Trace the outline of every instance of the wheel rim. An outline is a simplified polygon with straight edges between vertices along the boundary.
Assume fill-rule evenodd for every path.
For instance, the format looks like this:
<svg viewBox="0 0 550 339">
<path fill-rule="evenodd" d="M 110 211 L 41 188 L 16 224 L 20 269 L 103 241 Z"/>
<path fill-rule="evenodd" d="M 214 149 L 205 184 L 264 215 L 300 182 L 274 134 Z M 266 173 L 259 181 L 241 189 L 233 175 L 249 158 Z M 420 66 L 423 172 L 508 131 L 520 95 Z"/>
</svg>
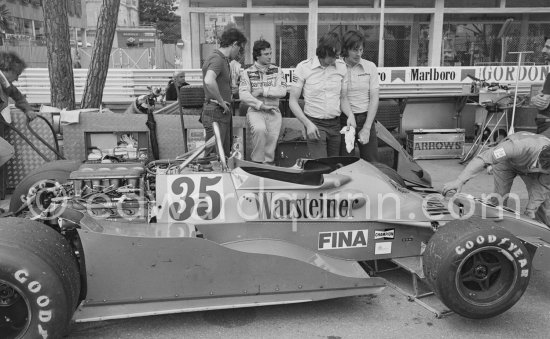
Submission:
<svg viewBox="0 0 550 339">
<path fill-rule="evenodd" d="M 465 258 L 461 262 L 455 278 L 457 289 L 462 298 L 468 302 L 480 306 L 489 306 L 497 303 L 508 296 L 511 292 L 516 284 L 518 267 L 516 263 L 510 255 L 498 247 L 484 247 L 472 252 Z"/>
<path fill-rule="evenodd" d="M 29 300 L 28 301 L 17 287 L 5 281 L 0 279 L 0 337 L 8 339 L 17 338 L 21 338 L 26 333 L 30 323 L 31 317 Z"/>
<path fill-rule="evenodd" d="M 60 196 L 67 196 L 66 192 L 63 189 L 59 192 L 54 192 L 51 190 L 59 184 L 56 180 L 50 179 L 46 179 L 35 182 L 29 189 L 28 194 L 36 194 L 34 200 L 28 207 L 28 211 L 25 216 L 33 217 L 39 215 L 50 206 L 53 198 Z M 48 218 L 54 218 L 57 216 L 51 217 Z"/>
</svg>

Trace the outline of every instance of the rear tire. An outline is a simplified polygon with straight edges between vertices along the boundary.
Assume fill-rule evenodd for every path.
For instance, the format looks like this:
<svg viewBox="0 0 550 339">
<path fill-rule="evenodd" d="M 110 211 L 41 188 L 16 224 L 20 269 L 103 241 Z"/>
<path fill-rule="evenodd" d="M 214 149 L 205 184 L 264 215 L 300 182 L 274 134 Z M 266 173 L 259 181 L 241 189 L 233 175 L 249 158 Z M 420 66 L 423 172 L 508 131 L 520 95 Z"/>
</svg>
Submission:
<svg viewBox="0 0 550 339">
<path fill-rule="evenodd" d="M 72 317 L 79 301 L 80 285 L 80 280 L 77 263 L 72 250 L 66 239 L 49 227 L 34 221 L 18 218 L 5 218 L 0 220 L 0 296 L 0 337 L 5 339 L 20 338 L 59 338 L 67 334 Z"/>
<path fill-rule="evenodd" d="M 471 218 L 467 220 L 455 220 L 437 230 L 430 240 L 423 255 L 424 273 L 429 284 L 440 299 L 451 310 L 465 317 L 475 319 L 489 318 L 501 314 L 510 308 L 521 298 L 529 283 L 531 264 L 531 259 L 529 253 L 521 241 L 508 231 L 498 226 L 493 221 L 486 221 L 479 218 Z"/>
</svg>

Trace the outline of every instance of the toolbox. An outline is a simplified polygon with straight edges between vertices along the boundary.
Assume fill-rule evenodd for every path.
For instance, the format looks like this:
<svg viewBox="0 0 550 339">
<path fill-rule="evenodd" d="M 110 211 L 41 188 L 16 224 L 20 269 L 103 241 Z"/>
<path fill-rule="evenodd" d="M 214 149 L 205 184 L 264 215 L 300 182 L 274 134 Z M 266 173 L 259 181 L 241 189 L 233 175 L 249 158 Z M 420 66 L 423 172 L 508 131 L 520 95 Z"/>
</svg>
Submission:
<svg viewBox="0 0 550 339">
<path fill-rule="evenodd" d="M 464 150 L 465 134 L 465 129 L 414 129 L 406 131 L 407 135 L 407 151 L 412 155 L 413 159 L 434 159 L 457 158 L 461 158 Z"/>
</svg>

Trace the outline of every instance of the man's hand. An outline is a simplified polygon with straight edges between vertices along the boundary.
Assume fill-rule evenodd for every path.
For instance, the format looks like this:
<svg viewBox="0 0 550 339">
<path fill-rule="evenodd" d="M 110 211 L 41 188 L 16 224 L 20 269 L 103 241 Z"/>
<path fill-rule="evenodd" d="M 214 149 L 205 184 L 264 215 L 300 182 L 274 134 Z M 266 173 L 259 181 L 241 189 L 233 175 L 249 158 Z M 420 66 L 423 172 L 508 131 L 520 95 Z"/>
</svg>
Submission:
<svg viewBox="0 0 550 339">
<path fill-rule="evenodd" d="M 320 139 L 320 134 L 318 129 L 317 126 L 310 121 L 309 122 L 306 126 L 306 131 L 308 139 L 311 139 L 316 140 Z"/>
<path fill-rule="evenodd" d="M 222 103 L 220 105 L 224 110 L 223 114 L 230 114 L 232 113 L 230 107 L 231 104 L 225 101 L 222 101 Z"/>
<path fill-rule="evenodd" d="M 26 111 L 25 113 L 29 121 L 30 121 L 34 120 L 37 116 L 37 113 L 33 111 Z"/>
<path fill-rule="evenodd" d="M 539 110 L 543 110 L 547 108 L 549 106 L 550 102 L 550 95 L 548 94 L 537 94 L 531 98 L 531 104 L 537 108 Z"/>
<path fill-rule="evenodd" d="M 457 193 L 461 192 L 462 187 L 464 183 L 459 179 L 456 179 L 456 180 L 448 182 L 443 186 L 442 193 L 443 196 L 448 195 L 446 194 L 453 190 Z"/>
<path fill-rule="evenodd" d="M 525 210 L 524 212 L 524 216 L 525 216 L 531 219 L 535 219 L 535 211 L 531 210 Z"/>
<path fill-rule="evenodd" d="M 347 126 L 351 126 L 355 128 L 357 127 L 354 114 L 350 114 L 350 116 L 348 116 L 347 122 Z"/>
<path fill-rule="evenodd" d="M 271 111 L 273 114 L 278 108 L 278 107 L 271 105 L 267 105 L 262 103 L 260 107 L 261 110 L 266 111 Z"/>
<path fill-rule="evenodd" d="M 369 142 L 370 136 L 370 128 L 366 129 L 368 128 L 365 127 L 361 129 L 358 134 L 358 139 L 361 144 L 366 144 Z"/>
</svg>

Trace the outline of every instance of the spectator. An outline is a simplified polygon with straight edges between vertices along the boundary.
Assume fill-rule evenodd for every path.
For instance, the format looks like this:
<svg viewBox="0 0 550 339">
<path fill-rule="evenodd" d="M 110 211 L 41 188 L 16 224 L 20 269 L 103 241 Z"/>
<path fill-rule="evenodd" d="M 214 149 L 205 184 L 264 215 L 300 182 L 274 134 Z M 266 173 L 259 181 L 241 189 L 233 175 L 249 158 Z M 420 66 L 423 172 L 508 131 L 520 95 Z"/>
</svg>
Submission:
<svg viewBox="0 0 550 339">
<path fill-rule="evenodd" d="M 239 96 L 242 102 L 249 106 L 247 113 L 247 121 L 251 129 L 253 147 L 251 158 L 254 162 L 273 164 L 275 157 L 275 152 L 282 122 L 282 117 L 279 107 L 279 98 L 286 96 L 287 90 L 286 80 L 282 71 L 279 67 L 270 64 L 271 62 L 272 50 L 269 42 L 263 40 L 259 40 L 254 43 L 253 52 L 254 64 L 242 72 L 239 90 Z"/>
<path fill-rule="evenodd" d="M 361 158 L 370 162 L 378 162 L 378 147 L 376 131 L 374 122 L 378 108 L 379 100 L 379 87 L 378 72 L 376 66 L 373 62 L 366 60 L 361 57 L 363 52 L 364 44 L 364 37 L 359 31 L 349 31 L 344 35 L 342 50 L 348 73 L 348 97 L 352 113 L 354 114 L 357 128 L 356 140 L 358 144 Z M 342 137 L 341 154 L 344 155 L 348 154 L 345 148 L 345 144 Z M 345 126 L 346 122 L 345 116 L 341 116 L 341 124 Z"/>
<path fill-rule="evenodd" d="M 347 71 L 344 61 L 338 59 L 341 51 L 341 44 L 337 33 L 327 33 L 320 40 L 316 50 L 316 56 L 305 60 L 299 63 L 295 71 L 290 93 L 289 104 L 291 110 L 298 119 L 306 128 L 308 149 L 312 158 L 319 158 L 339 156 L 341 139 L 340 130 L 340 116 L 342 112 L 347 116 L 346 125 L 356 127 L 355 120 L 351 110 L 347 96 Z M 298 102 L 303 90 L 305 104 L 303 111 Z"/>
<path fill-rule="evenodd" d="M 10 121 L 10 109 L 8 105 L 8 101 L 10 97 L 15 101 L 15 106 L 21 110 L 22 110 L 29 120 L 36 118 L 36 114 L 31 107 L 24 96 L 12 83 L 18 80 L 18 78 L 27 66 L 25 62 L 16 54 L 13 52 L 6 52 L 0 51 L 0 112 L 2 113 L 0 119 Z M 0 167 L 14 155 L 14 148 L 2 138 L 0 136 Z M 5 127 L 1 123 L 0 128 Z"/>
<path fill-rule="evenodd" d="M 178 100 L 177 93 L 178 93 L 178 89 L 182 87 L 182 86 L 186 86 L 190 85 L 185 81 L 185 72 L 181 71 L 176 71 L 174 74 L 173 79 L 172 79 L 168 82 L 168 86 L 166 88 L 165 100 L 171 101 L 175 101 Z"/>
<path fill-rule="evenodd" d="M 223 148 L 226 155 L 229 155 L 231 146 L 231 112 L 232 91 L 231 84 L 230 61 L 239 58 L 240 54 L 244 53 L 244 47 L 247 41 L 246 37 L 237 28 L 230 28 L 223 32 L 220 43 L 220 48 L 207 57 L 202 68 L 204 89 L 205 91 L 205 101 L 200 119 L 206 131 L 206 140 L 209 140 L 214 134 L 212 122 L 217 122 L 219 125 Z M 210 156 L 215 147 L 210 147 L 205 150 L 205 155 Z"/>
</svg>

